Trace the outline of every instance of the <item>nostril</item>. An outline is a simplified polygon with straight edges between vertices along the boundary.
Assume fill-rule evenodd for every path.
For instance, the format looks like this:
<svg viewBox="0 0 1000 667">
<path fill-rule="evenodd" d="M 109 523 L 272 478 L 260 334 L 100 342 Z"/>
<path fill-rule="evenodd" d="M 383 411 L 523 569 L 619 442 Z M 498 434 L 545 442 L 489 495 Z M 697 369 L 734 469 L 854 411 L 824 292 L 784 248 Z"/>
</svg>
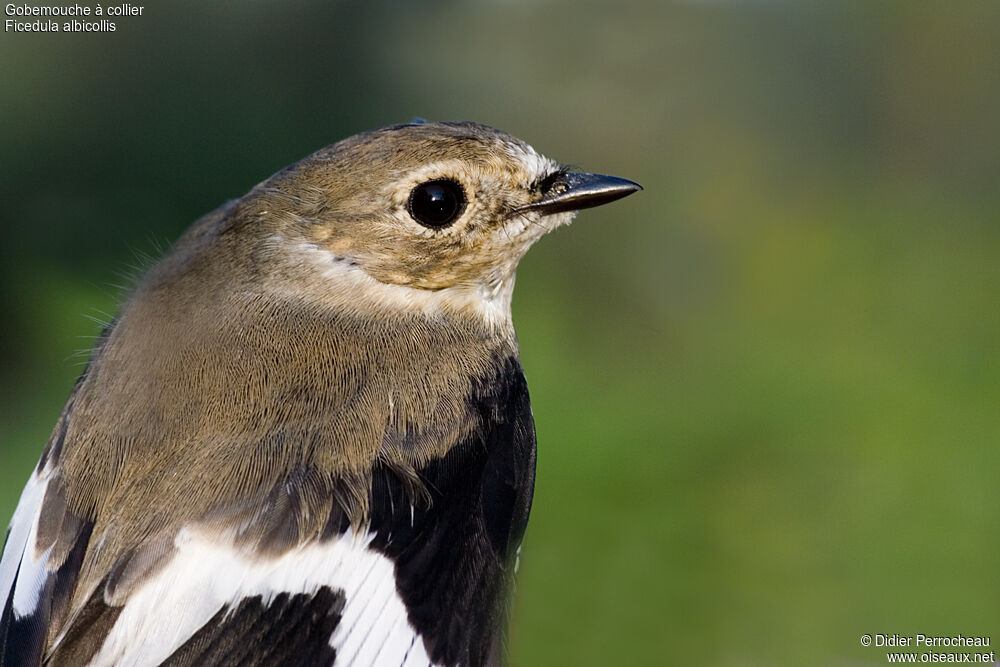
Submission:
<svg viewBox="0 0 1000 667">
<path fill-rule="evenodd" d="M 566 170 L 560 169 L 550 174 L 540 181 L 536 187 L 543 196 L 549 194 L 557 194 L 567 188 L 566 184 L 561 181 L 562 177 L 566 174 Z"/>
</svg>

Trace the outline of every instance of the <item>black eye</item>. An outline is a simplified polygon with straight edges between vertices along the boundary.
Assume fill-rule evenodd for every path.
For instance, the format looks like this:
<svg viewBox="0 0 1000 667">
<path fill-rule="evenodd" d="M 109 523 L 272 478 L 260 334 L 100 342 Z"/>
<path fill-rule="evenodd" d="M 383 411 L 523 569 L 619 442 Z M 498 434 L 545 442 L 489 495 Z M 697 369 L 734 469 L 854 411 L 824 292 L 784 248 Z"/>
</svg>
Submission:
<svg viewBox="0 0 1000 667">
<path fill-rule="evenodd" d="M 410 214 L 417 222 L 425 226 L 435 228 L 444 227 L 454 222 L 461 214 L 465 208 L 466 200 L 464 192 L 460 184 L 447 178 L 425 182 L 415 187 L 410 195 L 407 207 Z"/>
</svg>

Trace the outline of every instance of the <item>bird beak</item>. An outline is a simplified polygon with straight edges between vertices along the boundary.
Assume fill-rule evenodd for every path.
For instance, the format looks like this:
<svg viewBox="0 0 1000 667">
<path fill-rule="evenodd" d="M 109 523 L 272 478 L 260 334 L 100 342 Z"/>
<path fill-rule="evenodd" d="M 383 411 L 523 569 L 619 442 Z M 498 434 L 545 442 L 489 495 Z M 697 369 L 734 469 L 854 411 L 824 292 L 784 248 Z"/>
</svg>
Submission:
<svg viewBox="0 0 1000 667">
<path fill-rule="evenodd" d="M 532 211 L 547 215 L 562 212 L 580 210 L 602 205 L 619 199 L 643 189 L 640 185 L 627 179 L 606 175 L 586 173 L 568 172 L 558 175 L 539 201 L 517 208 L 515 212 L 520 213 Z"/>
</svg>

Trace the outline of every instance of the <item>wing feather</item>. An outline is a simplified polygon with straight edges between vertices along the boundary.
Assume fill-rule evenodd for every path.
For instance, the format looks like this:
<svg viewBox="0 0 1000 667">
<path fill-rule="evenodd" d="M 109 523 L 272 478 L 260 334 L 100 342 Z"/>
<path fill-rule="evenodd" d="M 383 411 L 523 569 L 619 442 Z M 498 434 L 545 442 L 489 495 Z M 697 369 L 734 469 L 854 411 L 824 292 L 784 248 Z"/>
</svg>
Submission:
<svg viewBox="0 0 1000 667">
<path fill-rule="evenodd" d="M 388 627 L 397 630 L 396 640 L 431 662 L 416 631 L 409 625 L 406 608 L 396 591 L 393 562 L 369 547 L 373 535 L 346 533 L 335 538 L 301 545 L 278 556 L 245 550 L 232 541 L 190 527 L 177 537 L 173 558 L 130 595 L 91 665 L 133 664 L 137 665 L 238 664 L 220 658 L 223 654 L 237 656 L 251 647 L 244 664 L 283 664 L 279 657 L 312 656 L 302 664 L 331 664 L 335 655 L 337 665 L 372 665 L 386 639 Z M 380 665 L 402 664 L 405 651 L 397 663 L 378 661 Z"/>
<path fill-rule="evenodd" d="M 0 623 L 0 663 L 2 667 L 39 664 L 44 647 L 48 616 L 43 599 L 47 582 L 50 575 L 46 567 L 46 552 L 39 554 L 35 548 L 38 519 L 51 471 L 35 471 L 23 491 L 9 527 L 0 565 L 0 591 L 5 601 Z"/>
</svg>

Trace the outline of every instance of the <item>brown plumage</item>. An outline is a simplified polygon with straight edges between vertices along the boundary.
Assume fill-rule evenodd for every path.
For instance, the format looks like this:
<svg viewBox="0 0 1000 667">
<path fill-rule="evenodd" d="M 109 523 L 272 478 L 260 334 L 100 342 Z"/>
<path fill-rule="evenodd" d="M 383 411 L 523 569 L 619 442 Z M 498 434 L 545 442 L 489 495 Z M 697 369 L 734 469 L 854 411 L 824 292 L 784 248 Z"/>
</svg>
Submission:
<svg viewBox="0 0 1000 667">
<path fill-rule="evenodd" d="M 33 552 L 48 552 L 45 568 L 51 573 L 76 558 L 74 584 L 53 602 L 44 651 L 50 653 L 77 619 L 88 600 L 117 608 L 173 557 L 175 537 L 188 525 L 222 537 L 241 550 L 273 555 L 324 539 L 348 525 L 356 532 L 371 524 L 373 471 L 384 470 L 403 490 L 412 508 L 433 505 L 423 471 L 483 427 L 484 413 L 470 398 L 503 374 L 506 360 L 518 357 L 510 316 L 510 297 L 517 263 L 535 239 L 573 217 L 564 204 L 573 181 L 558 178 L 567 172 L 510 135 L 473 123 L 401 125 L 356 136 L 320 151 L 268 179 L 244 196 L 198 221 L 136 286 L 118 316 L 101 338 L 54 431 L 38 469 L 50 471 Z M 455 222 L 439 227 L 420 224 L 410 212 L 413 188 L 436 178 L 459 183 L 466 199 Z M 623 196 L 636 189 L 620 181 L 580 202 L 580 207 Z M 564 202 L 545 211 L 546 198 Z"/>
</svg>

